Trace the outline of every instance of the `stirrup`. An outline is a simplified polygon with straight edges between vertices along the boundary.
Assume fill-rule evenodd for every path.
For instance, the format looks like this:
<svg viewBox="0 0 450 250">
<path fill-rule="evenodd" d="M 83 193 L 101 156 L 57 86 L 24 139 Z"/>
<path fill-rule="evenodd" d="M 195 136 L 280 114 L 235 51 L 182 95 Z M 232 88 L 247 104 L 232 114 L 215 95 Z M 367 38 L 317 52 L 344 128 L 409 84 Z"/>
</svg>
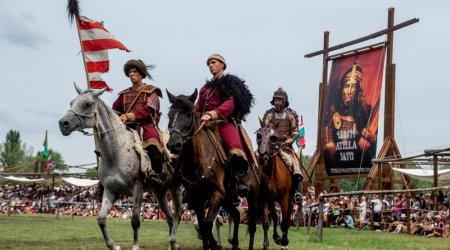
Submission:
<svg viewBox="0 0 450 250">
<path fill-rule="evenodd" d="M 297 191 L 294 195 L 294 199 L 295 203 L 301 203 L 303 200 L 303 196 L 298 192 Z"/>
</svg>

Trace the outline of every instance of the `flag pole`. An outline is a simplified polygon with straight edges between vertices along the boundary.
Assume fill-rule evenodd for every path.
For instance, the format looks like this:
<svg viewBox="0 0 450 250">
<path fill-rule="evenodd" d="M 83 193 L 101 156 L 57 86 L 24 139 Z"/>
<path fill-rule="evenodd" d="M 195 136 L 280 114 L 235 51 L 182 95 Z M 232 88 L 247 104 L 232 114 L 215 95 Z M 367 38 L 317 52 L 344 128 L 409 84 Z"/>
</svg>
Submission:
<svg viewBox="0 0 450 250">
<path fill-rule="evenodd" d="M 76 22 L 76 24 L 79 40 L 81 51 L 82 56 L 83 60 L 83 64 L 84 66 L 85 72 L 87 83 L 87 87 L 89 90 L 89 79 L 87 67 L 86 63 L 85 52 L 83 49 L 82 39 L 81 38 L 81 34 L 79 26 L 79 23 L 80 19 L 78 15 Z"/>
<path fill-rule="evenodd" d="M 79 25 L 80 17 L 80 12 L 78 0 L 68 0 L 67 3 L 68 3 L 67 8 L 68 15 L 69 21 L 72 23 L 75 19 L 79 39 L 82 56 L 83 60 L 83 64 L 85 69 L 85 73 L 87 82 L 87 87 L 89 90 L 89 80 L 88 71 L 86 63 L 85 53 L 83 49 L 83 46 L 81 38 L 81 34 Z"/>
</svg>

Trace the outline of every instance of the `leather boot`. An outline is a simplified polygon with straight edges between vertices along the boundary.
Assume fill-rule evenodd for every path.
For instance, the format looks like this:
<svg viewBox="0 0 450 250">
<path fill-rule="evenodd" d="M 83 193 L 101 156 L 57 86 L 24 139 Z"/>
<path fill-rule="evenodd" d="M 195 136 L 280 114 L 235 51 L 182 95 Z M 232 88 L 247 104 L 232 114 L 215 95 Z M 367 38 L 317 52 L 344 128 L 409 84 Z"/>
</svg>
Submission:
<svg viewBox="0 0 450 250">
<path fill-rule="evenodd" d="M 299 190 L 300 183 L 301 177 L 302 176 L 298 174 L 294 174 L 293 177 L 293 183 L 292 183 L 294 190 L 294 199 L 295 203 L 301 203 L 303 200 L 303 196 L 301 194 L 301 190 Z"/>
<path fill-rule="evenodd" d="M 229 164 L 236 179 L 236 182 L 238 190 L 238 195 L 241 197 L 246 197 L 248 193 L 249 189 L 247 182 L 245 181 L 245 177 L 247 173 L 248 169 L 248 163 L 244 158 L 236 156 L 233 156 L 230 160 Z"/>
</svg>

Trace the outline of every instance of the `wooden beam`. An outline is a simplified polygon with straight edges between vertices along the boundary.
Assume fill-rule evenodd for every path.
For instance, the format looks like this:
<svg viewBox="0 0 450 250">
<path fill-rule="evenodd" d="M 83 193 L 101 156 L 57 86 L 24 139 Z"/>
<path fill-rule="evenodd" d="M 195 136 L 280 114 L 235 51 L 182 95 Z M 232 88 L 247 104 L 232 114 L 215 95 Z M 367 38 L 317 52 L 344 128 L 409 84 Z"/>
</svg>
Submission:
<svg viewBox="0 0 450 250">
<path fill-rule="evenodd" d="M 328 52 L 336 50 L 362 42 L 384 35 L 388 33 L 405 27 L 415 23 L 419 22 L 419 18 L 415 18 L 413 19 L 412 19 L 396 25 L 391 28 L 384 29 L 380 31 L 371 34 L 351 41 L 331 47 L 326 50 L 321 50 L 307 54 L 306 53 L 305 58 L 310 58 L 319 55 L 323 54 L 326 52 Z"/>
<path fill-rule="evenodd" d="M 331 60 L 340 59 L 355 55 L 360 53 L 367 52 L 380 48 L 386 45 L 386 42 L 380 42 L 378 43 L 377 43 L 359 48 L 352 50 L 329 56 L 328 55 L 328 60 Z"/>
</svg>

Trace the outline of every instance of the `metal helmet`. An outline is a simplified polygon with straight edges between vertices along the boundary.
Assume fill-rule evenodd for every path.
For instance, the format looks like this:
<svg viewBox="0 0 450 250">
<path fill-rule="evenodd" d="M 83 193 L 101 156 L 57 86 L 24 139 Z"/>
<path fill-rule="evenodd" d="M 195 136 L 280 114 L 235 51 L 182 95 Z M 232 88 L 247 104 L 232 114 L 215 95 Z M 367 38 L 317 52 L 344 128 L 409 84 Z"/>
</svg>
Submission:
<svg viewBox="0 0 450 250">
<path fill-rule="evenodd" d="M 284 103 L 284 107 L 288 107 L 289 105 L 288 96 L 286 92 L 280 87 L 274 92 L 273 97 L 270 103 L 270 104 L 274 105 L 274 98 L 278 98 L 283 99 Z"/>
</svg>

